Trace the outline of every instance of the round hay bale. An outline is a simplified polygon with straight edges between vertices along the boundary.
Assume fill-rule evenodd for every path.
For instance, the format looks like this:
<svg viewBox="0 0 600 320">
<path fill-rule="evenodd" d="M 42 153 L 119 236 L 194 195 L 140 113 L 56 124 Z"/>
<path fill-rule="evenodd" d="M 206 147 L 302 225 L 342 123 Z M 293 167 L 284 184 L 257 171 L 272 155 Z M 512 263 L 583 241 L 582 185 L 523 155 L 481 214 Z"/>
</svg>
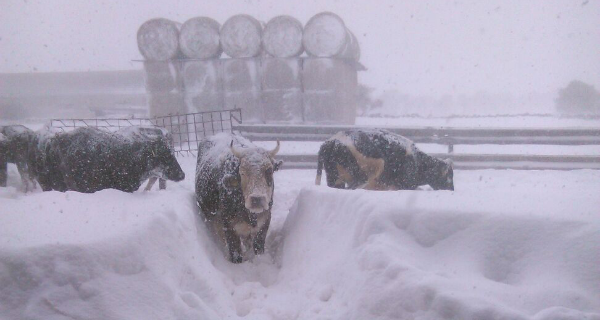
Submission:
<svg viewBox="0 0 600 320">
<path fill-rule="evenodd" d="M 360 59 L 360 53 L 361 55 L 360 48 L 357 38 L 355 36 L 351 31 L 347 30 L 347 40 L 346 45 L 340 54 L 336 55 L 339 57 L 351 59 L 357 61 L 361 60 Z"/>
<path fill-rule="evenodd" d="M 222 50 L 221 48 L 219 31 L 221 26 L 217 21 L 207 17 L 197 17 L 187 20 L 182 26 L 179 35 L 179 44 L 181 51 L 186 57 L 194 59 L 205 59 L 218 58 L 221 54 Z"/>
<path fill-rule="evenodd" d="M 140 52 L 145 59 L 151 61 L 163 61 L 176 58 L 179 52 L 179 42 L 178 44 L 179 31 L 177 23 L 163 18 L 157 18 L 147 21 L 141 25 L 137 33 L 137 41 Z"/>
<path fill-rule="evenodd" d="M 329 57 L 348 58 L 356 60 L 360 57 L 360 50 L 355 37 L 346 27 L 342 19 L 334 13 L 328 12 L 322 12 L 312 17 L 307 23 L 304 29 L 303 40 L 303 44 L 306 51 L 310 56 L 321 57 Z"/>
<path fill-rule="evenodd" d="M 249 15 L 241 14 L 230 18 L 224 23 L 220 33 L 221 37 L 221 44 L 224 52 L 230 57 L 235 58 L 255 57 L 260 53 L 261 49 L 262 27 L 259 21 Z"/>
<path fill-rule="evenodd" d="M 267 23 L 263 33 L 263 47 L 269 54 L 275 57 L 287 58 L 299 56 L 304 50 L 302 43 L 303 31 L 302 24 L 296 19 L 290 16 L 282 15 L 272 19 Z"/>
</svg>

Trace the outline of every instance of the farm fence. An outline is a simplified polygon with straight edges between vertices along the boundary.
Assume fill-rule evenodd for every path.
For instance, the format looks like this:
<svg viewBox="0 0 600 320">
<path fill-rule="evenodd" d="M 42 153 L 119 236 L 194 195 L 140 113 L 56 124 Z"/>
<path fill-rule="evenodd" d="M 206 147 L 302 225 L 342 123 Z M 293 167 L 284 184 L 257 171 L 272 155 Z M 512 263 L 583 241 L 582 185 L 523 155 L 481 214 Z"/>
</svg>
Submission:
<svg viewBox="0 0 600 320">
<path fill-rule="evenodd" d="M 556 155 L 534 154 L 482 154 L 454 153 L 454 147 L 458 145 L 523 145 L 590 146 L 600 146 L 600 129 L 592 128 L 490 128 L 452 128 L 430 127 L 378 127 L 404 136 L 417 143 L 442 145 L 447 147 L 447 153 L 436 153 L 431 155 L 441 158 L 447 158 L 452 160 L 456 169 L 470 170 L 475 169 L 556 170 L 593 169 L 600 169 L 600 155 Z M 251 125 L 241 124 L 234 127 L 234 131 L 253 141 L 322 142 L 338 132 L 361 128 L 356 126 L 279 125 Z M 317 156 L 315 151 L 312 155 L 298 153 L 277 155 L 279 159 L 284 160 L 285 164 L 282 168 L 295 169 L 314 169 L 317 165 Z"/>
<path fill-rule="evenodd" d="M 434 144 L 447 146 L 448 153 L 437 153 L 432 155 L 442 158 L 452 159 L 456 169 L 499 169 L 546 170 L 600 169 L 600 156 L 594 155 L 498 154 L 474 154 L 454 152 L 454 145 L 517 145 L 600 146 L 600 129 L 590 128 L 539 128 L 495 128 L 491 129 L 477 128 L 390 127 L 385 129 L 407 137 L 417 143 Z M 51 126 L 65 131 L 84 126 L 91 126 L 110 131 L 116 131 L 124 127 L 138 125 L 147 125 L 165 128 L 173 134 L 175 152 L 180 155 L 196 154 L 198 143 L 205 137 L 221 132 L 237 132 L 252 141 L 321 142 L 340 131 L 360 128 L 355 126 L 323 125 L 292 125 L 246 124 L 242 123 L 241 109 L 221 111 L 204 112 L 139 119 L 52 119 Z M 300 153 L 280 153 L 277 158 L 285 161 L 284 169 L 314 169 L 317 164 L 316 151 L 314 154 Z"/>
<path fill-rule="evenodd" d="M 167 129 L 172 134 L 175 152 L 179 155 L 186 155 L 190 154 L 194 155 L 198 148 L 198 144 L 204 137 L 213 135 L 222 132 L 232 132 L 233 128 L 236 124 L 242 124 L 241 109 L 232 109 L 234 110 L 213 111 L 161 116 L 150 118 L 116 119 L 53 119 L 49 122 L 51 127 L 64 131 L 69 131 L 81 127 L 94 127 L 107 131 L 114 132 L 126 127 L 135 126 L 154 126 Z"/>
</svg>

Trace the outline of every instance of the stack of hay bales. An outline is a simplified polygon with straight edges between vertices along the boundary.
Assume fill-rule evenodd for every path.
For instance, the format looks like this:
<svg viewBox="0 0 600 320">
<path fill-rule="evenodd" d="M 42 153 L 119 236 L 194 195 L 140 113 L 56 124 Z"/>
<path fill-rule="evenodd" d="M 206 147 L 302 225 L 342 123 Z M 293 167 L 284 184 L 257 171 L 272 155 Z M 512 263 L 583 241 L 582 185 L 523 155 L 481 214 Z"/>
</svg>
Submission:
<svg viewBox="0 0 600 320">
<path fill-rule="evenodd" d="M 336 123 L 346 123 L 353 124 L 356 116 L 356 104 L 357 74 L 355 65 L 347 61 L 358 61 L 360 57 L 360 52 L 357 40 L 352 33 L 348 30 L 340 17 L 330 12 L 323 12 L 312 17 L 307 23 L 304 30 L 303 39 L 304 47 L 311 59 L 305 59 L 303 70 L 305 121 L 309 122 Z"/>
<path fill-rule="evenodd" d="M 138 31 L 138 46 L 145 59 L 146 85 L 149 98 L 150 113 L 157 116 L 195 112 L 227 110 L 241 108 L 244 122 L 327 123 L 354 123 L 357 80 L 356 64 L 361 54 L 355 37 L 346 27 L 341 18 L 331 12 L 316 14 L 304 27 L 297 19 L 286 15 L 274 17 L 265 25 L 249 15 L 240 14 L 229 18 L 221 27 L 217 21 L 207 17 L 195 17 L 181 25 L 165 19 L 153 19 L 143 24 Z M 223 52 L 229 57 L 220 59 Z"/>
<path fill-rule="evenodd" d="M 222 50 L 220 39 L 220 24 L 216 21 L 207 17 L 196 17 L 188 20 L 182 26 L 179 39 L 181 51 L 187 59 L 182 64 L 182 73 L 184 92 L 184 99 L 189 113 L 193 112 L 223 110 L 223 93 L 221 67 L 219 57 L 221 56 Z"/>
<path fill-rule="evenodd" d="M 137 40 L 139 49 L 144 58 L 145 80 L 146 91 L 148 95 L 149 111 L 152 116 L 160 116 L 181 113 L 185 110 L 182 95 L 182 87 L 179 73 L 181 68 L 180 61 L 176 59 L 180 57 L 179 42 L 179 32 L 180 24 L 166 19 L 159 18 L 148 21 L 141 25 L 137 34 Z"/>
<path fill-rule="evenodd" d="M 303 28 L 301 23 L 293 17 L 287 16 L 279 16 L 273 18 L 266 24 L 263 37 L 263 47 L 267 54 L 263 59 L 262 70 L 262 102 L 266 122 L 291 122 L 298 123 L 304 120 L 303 110 L 302 87 L 301 71 L 302 67 L 302 60 L 298 58 L 303 52 L 302 38 Z"/>
<path fill-rule="evenodd" d="M 263 112 L 260 102 L 260 96 L 261 92 L 260 87 L 259 76 L 262 30 L 262 26 L 259 21 L 248 15 L 241 14 L 233 16 L 226 21 L 221 29 L 221 42 L 224 52 L 233 59 L 223 60 L 223 73 L 224 107 L 227 109 L 233 109 L 238 108 L 242 109 L 242 115 L 245 122 L 264 122 Z"/>
</svg>

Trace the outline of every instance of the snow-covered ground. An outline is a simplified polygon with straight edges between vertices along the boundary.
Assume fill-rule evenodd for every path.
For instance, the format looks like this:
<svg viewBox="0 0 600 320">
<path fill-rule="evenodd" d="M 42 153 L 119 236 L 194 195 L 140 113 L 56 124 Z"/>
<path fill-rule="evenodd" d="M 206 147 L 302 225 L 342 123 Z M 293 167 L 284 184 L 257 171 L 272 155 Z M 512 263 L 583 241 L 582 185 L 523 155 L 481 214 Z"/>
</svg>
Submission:
<svg viewBox="0 0 600 320">
<path fill-rule="evenodd" d="M 109 189 L 93 194 L 47 192 L 21 193 L 15 167 L 9 166 L 9 187 L 0 189 L 0 319 L 430 319 L 600 319 L 600 171 L 455 171 L 455 192 L 421 191 L 382 192 L 337 190 L 314 186 L 314 170 L 284 170 L 275 174 L 275 201 L 266 254 L 240 265 L 228 263 L 209 237 L 195 207 L 193 185 L 195 158 L 180 157 L 187 179 L 180 183 L 169 183 L 167 190 L 128 194 Z"/>
</svg>

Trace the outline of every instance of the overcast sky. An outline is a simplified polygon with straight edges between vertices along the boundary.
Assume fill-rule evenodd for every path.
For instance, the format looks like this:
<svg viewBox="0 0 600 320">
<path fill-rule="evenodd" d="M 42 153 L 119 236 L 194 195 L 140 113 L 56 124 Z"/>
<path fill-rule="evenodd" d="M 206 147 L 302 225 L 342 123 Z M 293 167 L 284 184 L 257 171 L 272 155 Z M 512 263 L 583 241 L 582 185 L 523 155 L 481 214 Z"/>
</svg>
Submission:
<svg viewBox="0 0 600 320">
<path fill-rule="evenodd" d="M 222 23 L 233 14 L 246 13 L 266 22 L 278 14 L 292 15 L 304 23 L 313 15 L 322 11 L 331 11 L 340 15 L 359 40 L 362 53 L 361 61 L 369 70 L 360 74 L 360 81 L 380 90 L 395 89 L 412 94 L 468 94 L 480 91 L 517 94 L 532 92 L 552 92 L 575 78 L 592 84 L 600 89 L 600 0 L 479 1 L 363 0 L 206 0 L 157 1 L 137 0 L 124 1 L 42 0 L 0 0 L 0 72 L 40 72 L 125 69 L 142 68 L 131 59 L 140 59 L 135 36 L 139 25 L 150 18 L 163 17 L 182 22 L 194 16 L 209 16 Z"/>
</svg>

